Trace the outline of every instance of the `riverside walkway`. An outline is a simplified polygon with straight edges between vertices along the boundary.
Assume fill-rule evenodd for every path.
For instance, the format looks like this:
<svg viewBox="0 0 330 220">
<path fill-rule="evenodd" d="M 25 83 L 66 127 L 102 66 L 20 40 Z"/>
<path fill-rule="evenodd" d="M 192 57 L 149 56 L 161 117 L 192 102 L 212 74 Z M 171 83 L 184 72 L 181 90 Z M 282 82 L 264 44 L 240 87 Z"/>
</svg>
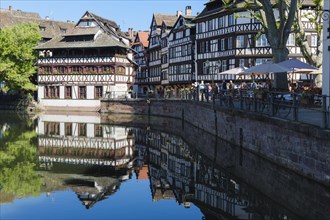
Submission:
<svg viewBox="0 0 330 220">
<path fill-rule="evenodd" d="M 314 95 L 314 97 L 310 97 L 309 102 L 304 102 L 303 98 L 300 94 L 284 92 L 269 92 L 265 95 L 261 96 L 257 93 L 250 90 L 234 90 L 233 92 L 225 91 L 215 94 L 211 94 L 209 95 L 203 92 L 189 91 L 185 91 L 175 94 L 172 93 L 163 95 L 159 94 L 150 94 L 142 95 L 113 92 L 107 96 L 108 99 L 127 100 L 131 99 L 150 100 L 154 99 L 158 100 L 162 99 L 175 100 L 182 100 L 194 102 L 200 102 L 222 108 L 240 110 L 240 111 L 251 112 L 269 117 L 312 125 L 326 130 L 330 130 L 330 97 L 328 96 Z"/>
</svg>

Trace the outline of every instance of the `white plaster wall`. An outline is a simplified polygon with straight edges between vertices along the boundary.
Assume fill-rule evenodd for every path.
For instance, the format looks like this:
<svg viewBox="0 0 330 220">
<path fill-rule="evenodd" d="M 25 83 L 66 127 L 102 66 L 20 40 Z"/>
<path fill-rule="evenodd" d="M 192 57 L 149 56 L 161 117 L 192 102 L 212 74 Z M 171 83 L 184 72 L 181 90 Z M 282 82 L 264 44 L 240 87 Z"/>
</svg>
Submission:
<svg viewBox="0 0 330 220">
<path fill-rule="evenodd" d="M 40 85 L 38 87 L 38 99 L 43 99 L 44 97 L 44 86 Z"/>
<path fill-rule="evenodd" d="M 69 99 L 40 99 L 40 105 L 45 107 L 49 106 L 50 107 L 61 107 L 65 108 L 70 107 L 100 107 L 100 100 L 91 100 L 85 99 L 87 100 Z M 63 110 L 65 110 L 64 108 Z"/>
<path fill-rule="evenodd" d="M 87 94 L 87 99 L 94 99 L 94 86 L 87 86 L 86 85 L 87 92 L 86 96 Z"/>
<path fill-rule="evenodd" d="M 61 99 L 64 99 L 65 89 L 65 87 L 64 86 L 60 86 L 59 89 L 60 94 L 59 94 Z"/>
<path fill-rule="evenodd" d="M 94 124 L 92 124 L 88 123 L 87 126 L 87 137 L 94 137 Z"/>
<path fill-rule="evenodd" d="M 72 99 L 77 99 L 78 97 L 78 86 L 72 86 Z"/>
</svg>

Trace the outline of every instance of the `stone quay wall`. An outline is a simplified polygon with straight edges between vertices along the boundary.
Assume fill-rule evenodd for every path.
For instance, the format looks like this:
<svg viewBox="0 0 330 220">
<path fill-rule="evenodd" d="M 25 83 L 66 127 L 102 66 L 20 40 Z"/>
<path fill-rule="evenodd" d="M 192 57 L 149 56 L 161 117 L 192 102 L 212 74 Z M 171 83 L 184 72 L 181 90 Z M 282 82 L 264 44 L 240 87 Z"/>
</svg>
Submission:
<svg viewBox="0 0 330 220">
<path fill-rule="evenodd" d="M 329 130 L 323 130 L 315 126 L 260 115 L 249 112 L 220 108 L 211 104 L 207 103 L 178 100 L 151 100 L 121 100 L 103 101 L 101 110 L 110 114 L 129 114 L 159 116 L 174 118 L 187 122 L 198 128 L 199 128 L 241 147 L 277 164 L 289 169 L 309 178 L 330 186 L 330 134 Z"/>
</svg>

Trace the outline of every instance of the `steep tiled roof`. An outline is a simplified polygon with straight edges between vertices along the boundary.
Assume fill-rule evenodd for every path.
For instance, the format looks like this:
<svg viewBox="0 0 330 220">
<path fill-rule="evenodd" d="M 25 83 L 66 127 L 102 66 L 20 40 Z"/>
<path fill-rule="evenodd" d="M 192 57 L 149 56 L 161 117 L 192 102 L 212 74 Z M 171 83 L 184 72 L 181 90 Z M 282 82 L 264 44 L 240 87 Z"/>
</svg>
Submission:
<svg viewBox="0 0 330 220">
<path fill-rule="evenodd" d="M 18 10 L 12 10 L 0 9 L 0 28 L 11 26 L 23 23 L 33 22 L 38 24 L 41 29 L 40 32 L 43 38 L 52 38 L 59 34 L 61 34 L 64 30 L 68 31 L 74 27 L 74 23 L 57 21 L 42 19 L 41 18 L 38 13 L 26 12 L 25 12 Z"/>
<path fill-rule="evenodd" d="M 157 26 L 161 26 L 163 21 L 164 21 L 165 25 L 169 27 L 173 27 L 173 26 L 175 23 L 178 17 L 175 15 L 171 15 L 159 14 L 158 13 L 154 14 L 154 15 Z"/>
<path fill-rule="evenodd" d="M 109 25 L 116 29 L 119 29 L 119 27 L 116 22 L 112 21 L 113 20 L 106 19 L 97 15 L 93 13 L 89 12 L 94 18 L 100 21 L 104 24 Z"/>
<path fill-rule="evenodd" d="M 76 26 L 75 28 L 64 34 L 62 35 L 65 36 L 71 36 L 88 35 L 94 35 L 101 29 L 98 27 L 91 27 L 85 28 L 87 27 L 82 27 Z"/>
<path fill-rule="evenodd" d="M 125 44 L 119 41 L 118 41 L 108 34 L 106 33 L 102 33 L 97 36 L 95 40 L 87 41 L 74 41 L 66 42 L 63 36 L 59 36 L 54 38 L 53 39 L 38 46 L 35 48 L 41 50 L 46 49 L 67 48 L 87 48 L 108 47 L 119 47 L 128 48 Z"/>
<path fill-rule="evenodd" d="M 148 41 L 150 33 L 148 32 L 138 32 L 137 36 L 139 37 L 140 41 L 143 45 L 146 49 L 147 48 L 149 44 L 149 39 Z"/>
<path fill-rule="evenodd" d="M 106 19 L 93 13 L 89 11 L 86 11 L 86 13 L 90 14 L 94 20 L 98 23 L 103 30 L 109 33 L 111 33 L 119 37 L 123 37 L 129 39 L 129 38 L 125 33 L 121 31 L 119 26 L 118 26 L 116 22 L 112 21 L 113 20 Z M 82 18 L 79 20 L 83 20 L 86 18 Z"/>
<path fill-rule="evenodd" d="M 223 11 L 228 11 L 222 6 L 224 5 L 223 1 L 219 0 L 209 0 L 208 2 L 204 4 L 205 6 L 201 13 L 196 17 L 196 20 L 198 20 L 208 16 L 211 16 L 215 14 L 225 12 Z M 315 4 L 313 2 L 313 0 L 306 0 L 302 1 L 302 6 L 304 7 L 315 6 Z M 245 0 L 237 0 L 235 1 L 234 1 L 230 4 L 240 4 L 244 5 Z M 245 9 L 240 8 L 236 8 L 235 11 L 241 11 Z M 271 0 L 272 4 L 276 4 L 277 1 L 273 0 Z"/>
</svg>

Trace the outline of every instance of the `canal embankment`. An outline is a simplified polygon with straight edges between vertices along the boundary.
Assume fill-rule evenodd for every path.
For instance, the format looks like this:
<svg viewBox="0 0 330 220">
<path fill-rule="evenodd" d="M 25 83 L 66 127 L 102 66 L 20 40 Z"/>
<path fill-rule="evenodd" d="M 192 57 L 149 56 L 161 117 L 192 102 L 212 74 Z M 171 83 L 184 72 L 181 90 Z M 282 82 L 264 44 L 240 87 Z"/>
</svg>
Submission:
<svg viewBox="0 0 330 220">
<path fill-rule="evenodd" d="M 186 100 L 150 100 L 116 100 L 102 101 L 102 112 L 106 112 L 109 114 L 125 114 L 138 115 L 159 116 L 179 119 L 218 137 L 222 139 L 230 142 L 279 165 L 289 169 L 299 174 L 317 181 L 330 187 L 330 134 L 329 130 L 322 129 L 316 126 L 294 121 L 280 119 L 238 110 L 222 108 L 209 103 L 185 101 Z M 209 147 L 205 144 L 205 148 Z"/>
</svg>

